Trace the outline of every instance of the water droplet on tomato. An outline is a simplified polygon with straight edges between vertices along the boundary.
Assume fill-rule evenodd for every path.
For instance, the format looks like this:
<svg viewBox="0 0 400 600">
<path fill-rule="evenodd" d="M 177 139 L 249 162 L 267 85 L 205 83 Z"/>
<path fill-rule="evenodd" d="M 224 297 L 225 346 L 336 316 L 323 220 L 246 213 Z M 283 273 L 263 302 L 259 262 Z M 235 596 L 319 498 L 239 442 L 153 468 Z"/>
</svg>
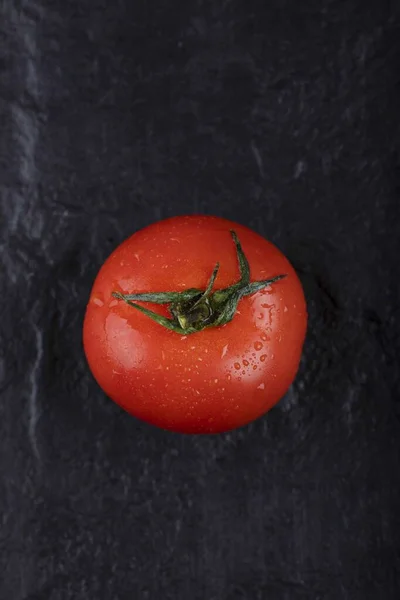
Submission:
<svg viewBox="0 0 400 600">
<path fill-rule="evenodd" d="M 267 355 L 266 354 L 263 354 L 262 356 L 261 354 L 260 361 L 263 362 L 267 359 Z"/>
<path fill-rule="evenodd" d="M 222 359 L 226 354 L 228 350 L 228 344 L 227 344 L 223 347 L 221 357 Z"/>
<path fill-rule="evenodd" d="M 254 365 L 253 368 L 253 370 L 257 370 L 258 366 L 257 368 L 257 365 Z"/>
<path fill-rule="evenodd" d="M 254 343 L 254 348 L 258 351 L 262 349 L 263 348 L 263 344 L 260 342 L 258 341 Z"/>
<path fill-rule="evenodd" d="M 260 320 L 264 318 L 264 313 L 262 312 L 260 312 L 257 318 Z"/>
<path fill-rule="evenodd" d="M 239 370 L 241 368 L 239 363 L 237 362 L 233 364 L 235 365 L 234 366 L 236 370 Z"/>
<path fill-rule="evenodd" d="M 244 361 L 243 359 L 243 364 L 244 366 L 248 366 L 249 365 L 249 361 L 245 359 Z"/>
<path fill-rule="evenodd" d="M 262 332 L 264 333 L 261 333 L 261 336 L 260 336 L 263 341 L 267 341 L 268 339 L 268 335 L 267 337 L 266 333 Z"/>
</svg>

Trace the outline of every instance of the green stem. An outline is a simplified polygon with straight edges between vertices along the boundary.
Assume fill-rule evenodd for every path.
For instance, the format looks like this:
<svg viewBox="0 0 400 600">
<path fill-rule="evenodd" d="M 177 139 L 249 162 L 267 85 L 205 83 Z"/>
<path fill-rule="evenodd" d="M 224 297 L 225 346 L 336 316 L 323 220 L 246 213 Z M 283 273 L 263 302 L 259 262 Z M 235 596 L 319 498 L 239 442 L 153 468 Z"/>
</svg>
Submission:
<svg viewBox="0 0 400 600">
<path fill-rule="evenodd" d="M 210 295 L 218 273 L 219 267 L 219 263 L 217 263 L 211 276 L 209 282 L 205 291 L 199 298 L 195 303 L 192 308 L 192 310 L 197 307 L 200 303 L 206 300 Z"/>
<path fill-rule="evenodd" d="M 284 278 L 285 274 L 280 275 L 264 280 L 250 282 L 250 267 L 239 240 L 235 232 L 231 230 L 231 235 L 235 245 L 240 274 L 240 278 L 238 282 L 226 288 L 212 292 L 213 287 L 219 271 L 219 262 L 215 267 L 205 290 L 193 288 L 179 292 L 162 292 L 131 294 L 123 294 L 113 291 L 112 296 L 126 303 L 166 328 L 182 335 L 186 335 L 201 331 L 206 328 L 220 326 L 229 322 L 234 318 L 239 301 L 244 297 L 251 295 L 271 285 Z M 136 303 L 135 301 L 146 302 L 163 305 L 167 305 L 171 314 L 171 318 L 167 318 Z"/>
</svg>

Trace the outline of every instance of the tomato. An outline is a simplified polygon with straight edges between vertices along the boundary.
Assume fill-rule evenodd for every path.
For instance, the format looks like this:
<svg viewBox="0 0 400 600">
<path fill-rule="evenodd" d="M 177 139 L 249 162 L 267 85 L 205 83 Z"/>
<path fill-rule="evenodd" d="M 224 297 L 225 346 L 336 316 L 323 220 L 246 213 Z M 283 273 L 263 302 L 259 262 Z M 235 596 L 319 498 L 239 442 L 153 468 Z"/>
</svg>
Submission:
<svg viewBox="0 0 400 600">
<path fill-rule="evenodd" d="M 286 392 L 297 372 L 306 331 L 307 313 L 302 286 L 291 264 L 274 245 L 247 227 L 221 218 L 209 216 L 180 216 L 157 222 L 133 234 L 114 251 L 101 268 L 93 286 L 85 315 L 83 335 L 85 353 L 93 375 L 106 394 L 124 409 L 139 419 L 168 430 L 185 433 L 215 433 L 234 429 L 254 420 L 269 410 Z"/>
</svg>

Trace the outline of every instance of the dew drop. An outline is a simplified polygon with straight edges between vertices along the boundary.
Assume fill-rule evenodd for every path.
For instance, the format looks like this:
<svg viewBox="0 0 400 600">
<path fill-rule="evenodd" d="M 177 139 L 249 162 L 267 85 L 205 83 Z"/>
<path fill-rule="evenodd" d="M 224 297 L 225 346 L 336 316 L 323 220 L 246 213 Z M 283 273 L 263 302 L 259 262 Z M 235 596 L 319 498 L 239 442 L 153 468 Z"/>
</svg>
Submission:
<svg viewBox="0 0 400 600">
<path fill-rule="evenodd" d="M 238 370 L 240 369 L 240 364 L 237 362 L 235 364 L 234 362 L 234 367 L 237 371 Z"/>
<path fill-rule="evenodd" d="M 264 313 L 260 312 L 257 318 L 260 320 L 264 318 Z"/>
<path fill-rule="evenodd" d="M 267 341 L 268 339 L 268 335 L 267 337 L 266 333 L 262 332 L 264 333 L 261 333 L 261 336 L 260 336 L 263 341 Z"/>
<path fill-rule="evenodd" d="M 249 365 L 249 361 L 245 359 L 244 361 L 243 359 L 243 364 L 244 366 L 248 366 Z"/>
<path fill-rule="evenodd" d="M 263 344 L 260 342 L 258 341 L 254 343 L 254 347 L 257 351 L 262 349 L 263 348 Z"/>
<path fill-rule="evenodd" d="M 263 354 L 262 356 L 261 354 L 260 361 L 263 362 L 267 359 L 267 355 L 266 354 Z"/>
<path fill-rule="evenodd" d="M 253 368 L 253 370 L 257 370 L 258 366 L 257 368 L 257 365 L 254 365 Z"/>
<path fill-rule="evenodd" d="M 245 370 L 243 370 L 242 373 L 242 375 L 245 375 Z"/>
</svg>

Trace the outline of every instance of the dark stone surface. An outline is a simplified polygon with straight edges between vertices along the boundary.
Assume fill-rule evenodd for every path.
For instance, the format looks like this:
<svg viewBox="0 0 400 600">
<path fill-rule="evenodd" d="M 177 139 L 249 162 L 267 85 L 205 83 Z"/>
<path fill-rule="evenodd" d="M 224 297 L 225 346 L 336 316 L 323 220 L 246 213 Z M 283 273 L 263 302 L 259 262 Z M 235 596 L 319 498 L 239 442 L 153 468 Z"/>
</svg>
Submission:
<svg viewBox="0 0 400 600">
<path fill-rule="evenodd" d="M 149 2 L 69 0 L 2 0 L 0 22 L 0 462 L 0 599 L 10 600 L 398 600 L 400 593 L 399 285 L 399 180 L 400 33 L 397 2 L 314 0 Z M 101 393 L 89 373 L 82 354 L 81 329 L 85 305 L 97 269 L 115 246 L 132 232 L 161 217 L 192 212 L 214 213 L 246 224 L 272 239 L 291 259 L 303 280 L 309 304 L 310 324 L 301 371 L 288 396 L 266 417 L 238 431 L 216 437 L 186 437 L 162 432 L 130 418 Z"/>
</svg>

